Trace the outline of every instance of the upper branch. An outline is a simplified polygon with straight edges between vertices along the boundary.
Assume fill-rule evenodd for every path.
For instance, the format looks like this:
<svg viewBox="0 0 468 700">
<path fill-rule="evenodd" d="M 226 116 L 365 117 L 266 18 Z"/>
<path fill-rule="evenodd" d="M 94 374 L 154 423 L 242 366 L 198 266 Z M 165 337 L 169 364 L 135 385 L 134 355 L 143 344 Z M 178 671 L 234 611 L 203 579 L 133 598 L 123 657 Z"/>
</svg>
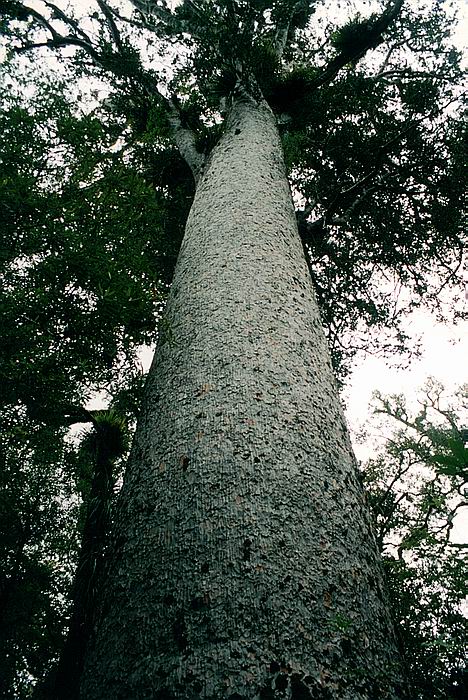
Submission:
<svg viewBox="0 0 468 700">
<path fill-rule="evenodd" d="M 98 43 L 93 43 L 92 39 L 82 30 L 75 19 L 68 16 L 55 5 L 47 0 L 42 0 L 52 13 L 52 20 L 29 6 L 23 5 L 24 9 L 33 20 L 50 34 L 50 38 L 38 41 L 29 41 L 16 48 L 17 53 L 40 47 L 57 48 L 67 46 L 75 46 L 86 51 L 96 65 L 108 72 L 119 75 L 117 67 L 119 57 L 125 60 L 125 51 L 127 50 L 116 22 L 114 18 L 120 19 L 110 6 L 106 0 L 97 0 L 115 50 L 110 61 L 108 51 L 102 51 Z M 153 75 L 139 66 L 131 76 L 127 75 L 135 86 L 147 97 L 158 102 L 163 108 L 172 131 L 173 141 L 191 169 L 196 182 L 203 166 L 204 156 L 196 150 L 194 132 L 185 124 L 182 113 L 175 99 L 168 98 L 162 94 Z M 70 28 L 70 33 L 66 35 L 61 34 L 52 23 L 55 18 Z M 158 12 L 161 8 L 150 2 L 146 3 L 134 2 L 135 6 L 148 5 L 155 5 Z M 150 11 L 154 13 L 154 7 Z"/>
<path fill-rule="evenodd" d="M 60 20 L 67 25 L 72 28 L 73 31 L 83 39 L 89 43 L 91 43 L 91 40 L 89 36 L 80 26 L 78 22 L 73 18 L 67 15 L 57 6 L 53 3 L 47 0 L 43 0 L 44 4 L 51 10 L 52 16 Z M 31 9 L 25 8 L 29 11 Z M 44 17 L 40 15 L 42 18 Z"/>
<path fill-rule="evenodd" d="M 306 242 L 313 239 L 316 233 L 328 225 L 336 225 L 340 226 L 347 225 L 351 216 L 361 201 L 376 189 L 385 178 L 381 174 L 381 169 L 386 161 L 386 157 L 393 147 L 412 131 L 424 118 L 416 119 L 412 118 L 401 131 L 381 145 L 376 154 L 373 166 L 369 172 L 356 182 L 346 189 L 339 190 L 331 200 L 324 214 L 314 221 L 307 220 L 311 213 L 311 209 L 299 213 L 298 224 L 301 237 Z M 337 217 L 335 215 L 343 206 L 347 208 L 341 216 Z"/>
<path fill-rule="evenodd" d="M 377 46 L 381 43 L 383 33 L 387 30 L 394 19 L 398 16 L 403 5 L 404 0 L 392 0 L 380 17 L 362 25 L 362 31 L 358 41 L 350 44 L 342 48 L 341 52 L 326 65 L 318 76 L 315 78 L 311 87 L 316 88 L 328 83 L 334 78 L 343 67 L 349 63 L 357 61 L 365 55 L 367 51 Z"/>
<path fill-rule="evenodd" d="M 115 22 L 112 10 L 109 6 L 105 0 L 97 0 L 97 3 L 103 14 L 106 20 L 109 30 L 111 36 L 115 44 L 120 51 L 124 50 L 123 49 L 123 44 L 120 32 Z"/>
<path fill-rule="evenodd" d="M 35 9 L 23 4 L 24 11 L 44 29 L 50 33 L 51 38 L 42 41 L 34 42 L 27 42 L 15 49 L 17 53 L 23 52 L 34 48 L 45 47 L 54 48 L 66 46 L 76 46 L 85 50 L 93 59 L 96 63 L 100 64 L 100 57 L 99 53 L 93 45 L 89 36 L 78 27 L 78 23 L 74 20 L 66 15 L 52 3 L 45 1 L 44 4 L 51 9 L 54 16 L 73 29 L 74 34 L 62 35 L 53 25 L 51 21 Z"/>
<path fill-rule="evenodd" d="M 146 27 L 152 29 L 154 32 L 156 29 L 155 22 L 150 20 L 153 18 L 158 21 L 160 26 L 167 32 L 173 29 L 177 20 L 176 16 L 167 6 L 165 0 L 160 0 L 160 2 L 156 2 L 155 0 L 130 0 L 130 2 L 138 11 Z"/>
<path fill-rule="evenodd" d="M 278 20 L 275 32 L 274 45 L 275 53 L 280 60 L 287 44 L 292 20 L 296 14 L 304 6 L 304 0 L 299 0 L 296 2 L 291 4 L 289 10 Z"/>
<path fill-rule="evenodd" d="M 174 140 L 181 155 L 191 169 L 195 182 L 197 183 L 203 169 L 205 158 L 204 154 L 199 152 L 196 145 L 195 133 L 185 125 L 177 98 L 174 95 L 171 99 L 167 100 L 166 109 Z"/>
</svg>

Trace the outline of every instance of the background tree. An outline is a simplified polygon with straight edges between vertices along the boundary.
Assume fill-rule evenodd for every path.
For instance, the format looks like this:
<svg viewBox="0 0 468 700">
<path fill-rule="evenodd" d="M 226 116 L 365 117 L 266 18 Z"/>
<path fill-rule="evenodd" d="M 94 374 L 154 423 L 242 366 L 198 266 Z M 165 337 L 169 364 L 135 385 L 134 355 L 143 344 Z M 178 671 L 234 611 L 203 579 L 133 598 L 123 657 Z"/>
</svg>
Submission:
<svg viewBox="0 0 468 700">
<path fill-rule="evenodd" d="M 81 540 L 76 571 L 71 592 L 72 605 L 70 621 L 64 646 L 62 650 L 56 672 L 51 675 L 43 691 L 48 698 L 71 699 L 73 692 L 78 698 L 78 690 L 87 644 L 92 632 L 95 608 L 95 598 L 102 572 L 108 543 L 114 492 L 119 474 L 118 463 L 127 452 L 128 442 L 128 428 L 124 418 L 112 410 L 89 414 L 92 430 L 81 443 L 80 450 L 82 461 L 82 479 L 80 483 L 83 491 L 83 515 L 80 529 L 81 533 Z"/>
<path fill-rule="evenodd" d="M 411 12 L 381 19 L 354 20 L 339 32 L 323 32 L 331 41 L 324 43 L 319 31 L 312 40 L 302 29 L 312 8 L 276 4 L 270 14 L 265 7 L 186 4 L 172 13 L 165 7 L 152 5 L 155 14 L 140 13 L 126 22 L 148 37 L 164 35 L 176 43 L 182 29 L 190 28 L 190 39 L 186 33 L 185 60 L 169 81 L 170 99 L 158 89 L 158 77 L 130 45 L 130 35 L 117 12 L 100 1 L 99 10 L 85 30 L 72 17 L 49 3 L 43 15 L 21 3 L 6 3 L 8 11 L 20 21 L 9 23 L 13 46 L 17 35 L 24 49 L 43 43 L 56 47 L 75 45 L 81 68 L 101 77 L 111 75 L 112 109 L 125 114 L 118 137 L 130 145 L 124 149 L 126 164 L 153 150 L 161 157 L 149 165 L 138 163 L 139 172 L 152 173 L 156 191 L 168 197 L 164 176 L 175 169 L 179 176 L 169 198 L 178 206 L 185 191 L 188 205 L 194 187 L 169 142 L 171 134 L 195 175 L 220 133 L 219 121 L 237 83 L 260 88 L 283 122 L 283 138 L 291 179 L 305 199 L 305 207 L 298 214 L 301 232 L 311 258 L 311 268 L 337 361 L 347 356 L 350 349 L 345 330 L 363 318 L 370 325 L 395 328 L 400 312 L 390 293 L 379 291 L 372 282 L 382 274 L 396 274 L 401 282 L 409 282 L 425 301 L 438 302 L 438 297 L 427 288 L 437 278 L 427 276 L 428 260 L 442 285 L 455 283 L 461 246 L 458 209 L 452 205 L 457 198 L 461 160 L 458 117 L 452 116 L 447 126 L 442 118 L 443 110 L 453 99 L 459 74 L 457 54 L 445 42 L 448 25 L 438 7 L 420 17 Z M 365 51 L 380 42 L 384 28 L 386 42 L 378 49 L 383 57 L 378 72 L 366 65 L 366 73 L 354 64 Z M 236 57 L 231 52 L 233 31 L 244 37 Z M 419 57 L 419 64 L 404 62 L 408 45 Z M 180 237 L 184 208 L 179 206 L 180 218 L 175 217 Z M 23 22 L 31 20 L 31 35 L 25 35 Z M 88 172 L 94 184 L 97 168 Z M 444 154 L 436 168 L 435 154 Z M 437 190 L 446 192 L 443 198 L 434 196 Z M 426 87 L 431 97 L 420 97 Z M 213 72 L 213 51 L 218 65 Z"/>
<path fill-rule="evenodd" d="M 2 417 L 2 436 L 0 490 L 0 524 L 2 535 L 0 543 L 0 694 L 3 699 L 30 698 L 32 684 L 46 673 L 60 646 L 68 607 L 66 597 L 75 565 L 77 504 L 71 466 L 73 462 L 73 450 L 57 438 L 57 431 L 39 427 L 25 416 L 21 408 L 10 411 L 4 409 Z"/>
<path fill-rule="evenodd" d="M 376 397 L 374 411 L 380 417 L 378 433 L 386 435 L 384 449 L 363 466 L 364 481 L 376 520 L 378 542 L 384 557 L 387 578 L 390 585 L 392 609 L 412 678 L 414 698 L 463 698 L 468 690 L 465 651 L 468 635 L 468 622 L 464 608 L 466 597 L 467 544 L 453 537 L 454 524 L 466 518 L 468 465 L 467 400 L 467 387 L 460 387 L 453 397 L 449 397 L 441 384 L 429 379 L 418 397 L 418 409 L 410 408 L 404 396 Z M 360 438 L 370 442 L 369 432 Z"/>
</svg>

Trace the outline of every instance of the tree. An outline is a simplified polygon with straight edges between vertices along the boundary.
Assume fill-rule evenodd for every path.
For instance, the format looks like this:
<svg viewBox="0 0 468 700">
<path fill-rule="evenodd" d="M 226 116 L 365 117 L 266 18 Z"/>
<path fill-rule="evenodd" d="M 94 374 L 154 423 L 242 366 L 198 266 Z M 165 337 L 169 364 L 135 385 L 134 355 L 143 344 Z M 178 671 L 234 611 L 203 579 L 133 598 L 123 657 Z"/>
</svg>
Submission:
<svg viewBox="0 0 468 700">
<path fill-rule="evenodd" d="M 466 696 L 467 676 L 465 653 L 468 631 L 468 621 L 462 607 L 467 595 L 466 576 L 466 544 L 452 537 L 456 517 L 467 507 L 466 491 L 468 458 L 466 421 L 467 387 L 460 387 L 451 401 L 441 384 L 431 378 L 418 396 L 418 411 L 411 410 L 403 396 L 376 397 L 375 413 L 380 417 L 379 432 L 393 430 L 386 438 L 384 448 L 363 466 L 363 477 L 376 521 L 378 543 L 383 554 L 387 578 L 390 584 L 391 606 L 412 681 L 414 698 L 460 698 Z M 368 444 L 369 434 L 361 436 Z"/>
<path fill-rule="evenodd" d="M 155 123 L 155 140 L 172 139 L 193 172 L 196 191 L 120 500 L 97 626 L 83 682 L 83 697 L 274 697 L 286 692 L 293 697 L 396 698 L 404 693 L 373 535 L 345 428 L 289 190 L 277 121 L 283 122 L 283 141 L 293 182 L 306 200 L 299 226 L 325 318 L 340 342 L 340 311 L 329 321 L 337 287 L 348 318 L 355 305 L 376 325 L 384 325 L 394 313 L 385 294 L 373 298 L 370 278 L 375 269 L 392 269 L 428 297 L 423 267 L 428 260 L 453 283 L 461 244 L 451 185 L 461 167 L 457 117 L 443 131 L 441 104 L 452 102 L 459 58 L 445 41 L 446 23 L 437 7 L 427 17 L 403 12 L 401 0 L 366 19 L 353 19 L 318 47 L 303 28 L 317 8 L 298 4 L 185 3 L 172 12 L 163 4 L 139 3 L 136 16 L 124 16 L 100 0 L 95 33 L 49 2 L 44 15 L 22 3 L 9 2 L 12 43 L 19 50 L 70 45 L 78 48 L 101 71 L 111 71 L 134 130 Z M 125 26 L 129 24 L 160 38 L 185 42 L 186 60 L 163 89 L 130 43 Z M 356 63 L 375 47 L 384 49 L 380 71 L 361 70 Z M 369 211 L 390 200 L 398 206 L 369 223 Z M 416 65 L 403 62 L 409 48 L 422 57 Z M 330 136 L 321 150 L 312 140 L 326 129 Z M 359 220 L 360 247 L 347 228 Z M 442 148 L 437 166 L 426 159 Z M 408 241 L 407 212 L 414 218 Z M 436 44 L 427 57 L 427 39 Z"/>
</svg>

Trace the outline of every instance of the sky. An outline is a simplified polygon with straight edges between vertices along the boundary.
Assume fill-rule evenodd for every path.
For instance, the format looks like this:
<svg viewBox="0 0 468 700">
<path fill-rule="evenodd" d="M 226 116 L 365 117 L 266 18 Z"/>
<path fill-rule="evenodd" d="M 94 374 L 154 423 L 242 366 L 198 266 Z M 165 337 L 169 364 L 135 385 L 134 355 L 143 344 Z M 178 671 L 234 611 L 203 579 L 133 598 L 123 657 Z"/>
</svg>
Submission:
<svg viewBox="0 0 468 700">
<path fill-rule="evenodd" d="M 410 399 L 429 376 L 433 376 L 451 391 L 461 384 L 468 383 L 468 322 L 457 325 L 437 323 L 429 312 L 417 311 L 408 317 L 405 324 L 414 339 L 421 339 L 422 357 L 412 360 L 408 368 L 398 370 L 392 363 L 392 358 L 367 357 L 358 362 L 351 376 L 349 384 L 343 395 L 346 403 L 348 422 L 355 428 L 366 419 L 368 405 L 373 391 L 377 389 L 385 394 L 405 393 Z"/>
</svg>

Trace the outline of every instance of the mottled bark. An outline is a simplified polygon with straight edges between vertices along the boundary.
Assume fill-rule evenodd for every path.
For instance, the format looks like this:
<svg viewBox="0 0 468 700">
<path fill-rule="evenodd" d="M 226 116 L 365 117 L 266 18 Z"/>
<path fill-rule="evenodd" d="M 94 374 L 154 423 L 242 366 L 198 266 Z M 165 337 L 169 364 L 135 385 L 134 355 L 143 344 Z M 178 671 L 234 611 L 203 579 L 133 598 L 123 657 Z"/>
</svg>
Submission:
<svg viewBox="0 0 468 700">
<path fill-rule="evenodd" d="M 382 588 L 380 567 L 316 304 L 299 237 L 274 117 L 266 106 L 244 98 L 235 104 L 223 135 L 200 179 L 178 262 L 161 338 L 147 385 L 146 400 L 122 493 L 114 546 L 94 649 L 88 660 L 82 695 L 87 700 L 198 699 L 332 698 L 338 700 L 394 699 L 400 697 L 397 655 Z"/>
</svg>

